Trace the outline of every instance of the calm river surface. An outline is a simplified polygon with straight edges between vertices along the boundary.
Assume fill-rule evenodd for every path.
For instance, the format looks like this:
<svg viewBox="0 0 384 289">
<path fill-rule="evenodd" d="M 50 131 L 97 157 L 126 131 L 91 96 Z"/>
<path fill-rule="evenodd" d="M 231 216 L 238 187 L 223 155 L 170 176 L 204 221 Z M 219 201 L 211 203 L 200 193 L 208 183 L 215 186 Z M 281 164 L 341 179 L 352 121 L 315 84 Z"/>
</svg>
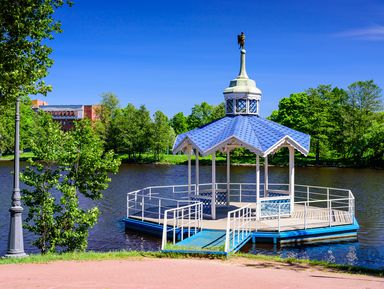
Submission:
<svg viewBox="0 0 384 289">
<path fill-rule="evenodd" d="M 349 264 L 384 269 L 384 170 L 333 168 L 296 168 L 296 183 L 303 184 L 325 186 L 351 189 L 356 199 L 356 216 L 360 226 L 357 242 L 350 242 L 277 248 L 270 245 L 248 245 L 243 248 L 243 252 L 270 254 L 285 257 L 307 258 L 345 264 Z M 152 185 L 161 185 L 182 184 L 186 183 L 186 166 L 149 165 L 122 165 L 118 174 L 113 176 L 109 189 L 105 193 L 104 199 L 98 202 L 101 214 L 98 224 L 92 229 L 89 239 L 89 250 L 102 251 L 126 249 L 124 250 L 140 250 L 155 251 L 160 249 L 160 239 L 132 231 L 125 231 L 124 225 L 121 221 L 126 212 L 126 193 L 133 190 Z M 12 187 L 12 162 L 0 162 L 0 256 L 6 252 L 9 221 L 9 210 Z M 232 182 L 254 182 L 255 176 L 255 167 L 232 167 Z M 280 183 L 288 180 L 288 168 L 270 168 L 270 182 Z M 30 244 L 34 237 L 25 230 L 25 249 L 27 253 L 39 252 Z M 201 167 L 201 182 L 210 182 L 210 166 Z M 217 177 L 219 181 L 225 182 L 225 167 L 218 167 Z"/>
</svg>

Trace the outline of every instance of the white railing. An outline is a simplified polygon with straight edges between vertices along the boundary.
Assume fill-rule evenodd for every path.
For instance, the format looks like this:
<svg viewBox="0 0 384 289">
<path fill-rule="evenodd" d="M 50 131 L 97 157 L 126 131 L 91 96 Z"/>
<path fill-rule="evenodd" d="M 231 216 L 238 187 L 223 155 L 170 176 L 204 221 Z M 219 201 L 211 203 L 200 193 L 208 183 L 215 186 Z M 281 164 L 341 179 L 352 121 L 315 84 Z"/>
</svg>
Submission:
<svg viewBox="0 0 384 289">
<path fill-rule="evenodd" d="M 355 199 L 351 191 L 346 189 L 303 185 L 295 185 L 295 199 L 292 205 L 287 184 L 268 184 L 268 190 L 264 191 L 264 184 L 260 184 L 260 197 L 257 211 L 259 219 L 255 223 L 255 229 L 276 230 L 302 229 L 350 224 L 354 223 L 355 215 Z M 203 202 L 203 208 L 209 208 L 211 203 L 212 185 L 207 183 L 197 185 L 190 185 L 154 186 L 131 192 L 127 194 L 127 217 L 156 222 L 160 224 L 164 218 L 164 214 L 166 210 L 196 203 Z M 229 187 L 231 191 L 227 192 L 227 183 L 215 183 L 216 196 L 221 196 L 221 200 L 216 199 L 216 206 L 228 204 L 226 200 L 233 202 L 256 204 L 256 185 L 252 183 L 231 183 Z M 260 222 L 264 222 L 262 227 Z"/>
<path fill-rule="evenodd" d="M 173 245 L 178 241 L 182 241 L 184 237 L 189 237 L 193 235 L 202 230 L 203 208 L 203 203 L 199 202 L 176 208 L 169 209 L 164 212 L 164 218 L 163 227 L 162 242 L 161 249 L 164 250 L 168 243 L 168 239 L 170 238 Z"/>
<path fill-rule="evenodd" d="M 285 230 L 303 229 L 353 224 L 355 217 L 355 198 L 350 190 L 335 188 L 330 188 L 314 186 L 295 185 L 300 189 L 295 189 L 295 201 L 293 204 L 294 207 L 291 213 L 289 213 L 290 203 L 278 203 L 274 204 L 275 207 L 274 214 L 267 216 L 277 219 L 276 222 L 270 221 L 270 228 L 265 227 L 262 229 L 274 229 L 278 231 Z"/>
<path fill-rule="evenodd" d="M 224 251 L 228 253 L 232 251 L 239 245 L 247 239 L 248 239 L 251 233 L 252 227 L 252 220 L 255 215 L 253 215 L 253 211 L 255 211 L 251 209 L 251 204 L 242 207 L 238 209 L 228 212 L 227 219 L 226 232 L 225 247 Z"/>
<path fill-rule="evenodd" d="M 166 209 L 172 208 L 176 208 L 196 202 L 189 200 L 187 195 L 184 197 L 182 193 L 173 191 L 172 195 L 168 197 L 161 196 L 159 192 L 155 192 L 158 187 L 149 187 L 143 189 L 134 191 L 127 194 L 127 218 L 131 218 L 138 219 L 142 221 L 148 221 L 157 222 L 159 225 L 164 217 L 164 213 Z M 176 196 L 174 195 L 180 193 L 181 194 Z"/>
</svg>

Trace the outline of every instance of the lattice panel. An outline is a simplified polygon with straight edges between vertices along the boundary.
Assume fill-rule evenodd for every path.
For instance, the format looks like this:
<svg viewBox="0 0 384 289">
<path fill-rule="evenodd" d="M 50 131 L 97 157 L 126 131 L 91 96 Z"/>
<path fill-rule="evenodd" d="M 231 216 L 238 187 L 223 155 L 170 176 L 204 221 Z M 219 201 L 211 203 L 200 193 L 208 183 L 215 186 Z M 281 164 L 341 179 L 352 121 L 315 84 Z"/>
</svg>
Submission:
<svg viewBox="0 0 384 289">
<path fill-rule="evenodd" d="M 216 195 L 216 205 L 226 205 L 227 203 L 227 196 L 226 192 L 217 192 Z"/>
<path fill-rule="evenodd" d="M 249 100 L 249 112 L 252 113 L 257 113 L 257 101 L 255 100 Z"/>
<path fill-rule="evenodd" d="M 203 203 L 203 214 L 207 215 L 211 215 L 212 214 L 211 209 L 211 198 L 205 198 L 211 194 L 203 193 L 205 194 L 200 194 L 201 197 L 202 195 L 202 198 L 199 197 L 199 195 L 196 196 L 191 197 L 191 200 L 194 201 L 198 201 Z"/>
<path fill-rule="evenodd" d="M 237 100 L 236 101 L 236 112 L 239 113 L 246 113 L 246 100 L 244 99 L 239 99 Z"/>
<path fill-rule="evenodd" d="M 228 113 L 232 114 L 234 111 L 233 102 L 232 98 L 231 100 L 227 100 L 226 103 L 227 113 Z"/>
<path fill-rule="evenodd" d="M 280 205 L 280 214 L 290 214 L 290 201 L 288 200 L 275 200 L 273 201 L 268 201 L 262 202 L 261 207 L 261 217 L 265 217 L 274 216 L 278 215 L 279 211 L 279 203 Z"/>
</svg>

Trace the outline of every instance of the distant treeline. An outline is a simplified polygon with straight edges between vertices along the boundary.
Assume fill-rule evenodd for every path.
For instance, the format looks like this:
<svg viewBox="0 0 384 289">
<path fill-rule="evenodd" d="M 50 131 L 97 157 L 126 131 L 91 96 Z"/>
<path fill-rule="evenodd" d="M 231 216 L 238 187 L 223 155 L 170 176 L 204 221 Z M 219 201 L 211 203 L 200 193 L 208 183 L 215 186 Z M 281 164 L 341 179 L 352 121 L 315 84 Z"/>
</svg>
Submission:
<svg viewBox="0 0 384 289">
<path fill-rule="evenodd" d="M 172 147 L 176 135 L 208 123 L 225 115 L 224 104 L 216 106 L 209 105 L 205 102 L 199 105 L 194 106 L 190 115 L 185 117 L 183 113 L 177 113 L 174 117 L 169 120 L 165 114 L 160 111 L 156 111 L 151 119 L 150 113 L 143 104 L 138 108 L 129 103 L 125 108 L 119 108 L 119 99 L 112 93 L 107 93 L 102 95 L 102 99 L 99 113 L 100 121 L 96 122 L 95 129 L 105 142 L 106 150 L 112 149 L 117 153 L 123 153 L 128 155 L 128 159 L 138 161 L 142 158 L 143 154 L 152 154 L 154 159 L 158 161 L 163 153 L 168 153 Z"/>
<path fill-rule="evenodd" d="M 300 159 L 304 163 L 313 163 L 321 165 L 367 166 L 384 167 L 384 116 L 381 89 L 372 81 L 357 81 L 344 89 L 327 85 L 320 85 L 316 88 L 310 88 L 302 92 L 293 94 L 280 100 L 278 110 L 274 111 L 268 118 L 284 125 L 311 135 L 311 150 L 308 158 Z M 112 149 L 117 153 L 126 155 L 129 160 L 139 162 L 143 159 L 157 161 L 161 159 L 162 155 L 169 153 L 176 135 L 204 125 L 225 115 L 224 103 L 215 106 L 204 102 L 193 107 L 189 115 L 185 115 L 181 112 L 177 113 L 170 119 L 160 111 L 156 111 L 152 117 L 144 105 L 137 108 L 131 104 L 121 109 L 118 97 L 112 93 L 104 93 L 102 97 L 101 104 L 98 113 L 100 119 L 94 123 L 95 132 L 104 142 L 106 151 Z M 13 108 L 11 104 L 0 104 L 0 153 L 7 154 L 12 153 L 13 147 Z M 22 148 L 28 149 L 27 143 L 34 125 L 34 113 L 30 107 L 29 99 L 24 99 L 22 106 L 22 121 L 21 132 Z M 235 158 L 241 162 L 253 161 L 254 157 L 245 150 L 239 149 L 234 154 Z M 284 151 L 272 157 L 272 163 L 283 164 L 286 159 L 278 156 L 286 156 Z"/>
</svg>

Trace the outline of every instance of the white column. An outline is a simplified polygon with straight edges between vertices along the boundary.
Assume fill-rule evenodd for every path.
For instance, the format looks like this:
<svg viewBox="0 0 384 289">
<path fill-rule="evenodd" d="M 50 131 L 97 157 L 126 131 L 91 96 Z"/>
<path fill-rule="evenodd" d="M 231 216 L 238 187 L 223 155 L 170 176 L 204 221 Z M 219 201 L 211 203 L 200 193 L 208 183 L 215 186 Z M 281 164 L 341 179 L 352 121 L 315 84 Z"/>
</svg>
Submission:
<svg viewBox="0 0 384 289">
<path fill-rule="evenodd" d="M 216 219 L 216 153 L 215 151 L 212 155 L 212 190 L 211 207 L 211 211 L 212 219 Z"/>
<path fill-rule="evenodd" d="M 227 206 L 231 205 L 230 204 L 230 150 L 227 146 Z"/>
<path fill-rule="evenodd" d="M 260 210 L 261 208 L 260 203 L 261 205 L 260 198 L 260 166 L 259 155 L 256 155 L 256 201 L 257 207 L 256 212 L 257 220 L 259 220 L 260 214 Z"/>
<path fill-rule="evenodd" d="M 190 196 L 191 192 L 191 147 L 189 146 L 187 147 L 188 153 L 187 151 L 188 157 L 188 193 Z"/>
<path fill-rule="evenodd" d="M 294 181 L 295 177 L 294 160 L 294 148 L 290 146 L 289 149 L 289 192 L 291 200 L 291 204 L 290 209 L 291 214 L 293 213 L 294 207 L 294 191 L 295 185 Z"/>
<path fill-rule="evenodd" d="M 198 194 L 199 192 L 199 153 L 197 149 L 195 151 L 195 158 L 196 156 L 195 165 L 195 178 L 196 188 L 196 192 L 194 193 Z"/>
<path fill-rule="evenodd" d="M 265 156 L 264 163 L 264 197 L 268 196 L 267 195 L 268 189 L 268 156 Z"/>
</svg>

